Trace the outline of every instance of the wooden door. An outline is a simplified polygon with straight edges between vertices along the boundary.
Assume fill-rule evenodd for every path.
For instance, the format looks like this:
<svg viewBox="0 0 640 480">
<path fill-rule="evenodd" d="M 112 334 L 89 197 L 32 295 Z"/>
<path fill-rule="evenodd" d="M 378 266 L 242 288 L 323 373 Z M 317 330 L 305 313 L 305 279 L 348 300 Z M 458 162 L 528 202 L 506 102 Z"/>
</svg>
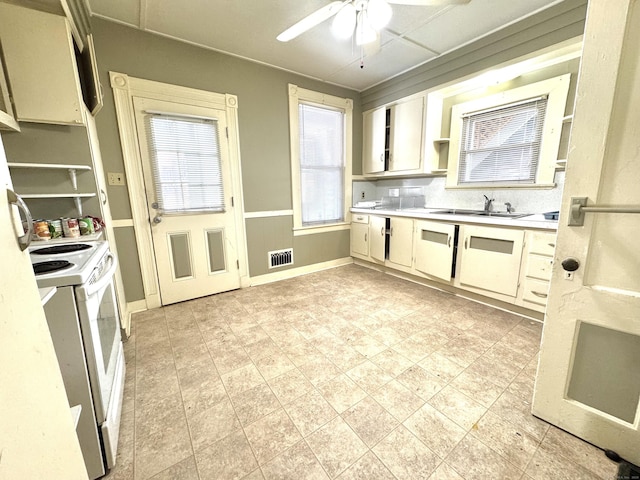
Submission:
<svg viewBox="0 0 640 480">
<path fill-rule="evenodd" d="M 145 182 L 146 195 L 162 303 L 164 305 L 239 288 L 240 281 L 233 196 L 226 131 L 226 111 L 145 98 L 134 97 L 137 130 Z M 202 145 L 197 151 L 191 149 L 195 141 Z M 212 200 L 210 192 L 216 192 L 217 198 Z M 159 133 L 154 138 L 154 127 Z"/>
<path fill-rule="evenodd" d="M 633 464 L 640 464 L 640 277 L 640 254 L 638 248 L 640 233 L 640 214 L 586 212 L 583 226 L 568 226 L 572 197 L 588 197 L 588 205 L 622 206 L 640 208 L 640 136 L 640 48 L 640 3 L 630 0 L 590 0 L 588 7 L 585 41 L 578 85 L 558 234 L 532 409 L 535 415 L 597 446 L 614 451 Z M 560 263 L 572 257 L 580 267 L 574 271 L 566 271 Z"/>
</svg>

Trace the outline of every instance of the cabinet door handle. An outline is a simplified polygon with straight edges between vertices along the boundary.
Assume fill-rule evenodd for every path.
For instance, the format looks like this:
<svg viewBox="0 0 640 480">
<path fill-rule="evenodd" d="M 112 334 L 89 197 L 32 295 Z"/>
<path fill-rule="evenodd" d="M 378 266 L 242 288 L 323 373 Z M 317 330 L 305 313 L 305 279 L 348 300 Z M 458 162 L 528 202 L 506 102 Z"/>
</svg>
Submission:
<svg viewBox="0 0 640 480">
<path fill-rule="evenodd" d="M 7 188 L 7 199 L 9 204 L 16 205 L 25 215 L 27 226 L 27 232 L 20 236 L 18 236 L 18 244 L 21 251 L 25 251 L 31 242 L 33 230 L 33 222 L 31 214 L 28 208 L 21 197 L 12 190 Z"/>
<path fill-rule="evenodd" d="M 380 158 L 380 162 L 384 162 L 384 153 L 381 153 Z"/>
<path fill-rule="evenodd" d="M 549 246 L 553 248 L 555 248 L 555 243 L 548 243 L 548 247 Z"/>
<path fill-rule="evenodd" d="M 465 240 L 464 244 L 464 248 L 467 249 L 468 247 L 468 237 L 466 237 Z"/>
<path fill-rule="evenodd" d="M 382 227 L 381 230 L 381 236 L 383 236 L 384 238 L 385 232 L 385 227 Z"/>
<path fill-rule="evenodd" d="M 393 228 L 392 226 L 389 230 L 389 236 L 392 236 L 393 234 Z"/>
<path fill-rule="evenodd" d="M 451 246 L 451 236 L 448 236 L 448 240 L 447 245 L 448 243 L 448 248 L 452 247 Z"/>
<path fill-rule="evenodd" d="M 538 297 L 543 298 L 547 298 L 548 296 L 548 294 L 547 293 L 543 293 L 534 291 L 531 291 L 531 293 Z"/>
<path fill-rule="evenodd" d="M 367 242 L 367 233 L 365 233 L 364 236 L 364 241 Z"/>
</svg>

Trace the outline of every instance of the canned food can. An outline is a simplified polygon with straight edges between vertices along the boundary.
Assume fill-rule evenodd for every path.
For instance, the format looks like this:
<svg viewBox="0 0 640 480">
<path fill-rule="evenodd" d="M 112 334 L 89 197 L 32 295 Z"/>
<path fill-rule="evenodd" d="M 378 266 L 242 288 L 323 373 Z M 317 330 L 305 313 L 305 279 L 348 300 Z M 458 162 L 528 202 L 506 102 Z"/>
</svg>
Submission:
<svg viewBox="0 0 640 480">
<path fill-rule="evenodd" d="M 49 225 L 50 235 L 52 239 L 59 238 L 63 236 L 63 232 L 62 223 L 60 219 L 56 219 L 54 220 L 50 220 L 48 221 Z"/>
<path fill-rule="evenodd" d="M 83 218 L 78 220 L 78 222 L 81 236 L 82 235 L 89 235 L 94 233 L 94 229 L 93 220 L 91 217 L 87 217 Z"/>
<path fill-rule="evenodd" d="M 63 218 L 61 219 L 63 231 L 65 237 L 76 238 L 80 236 L 80 231 L 79 227 L 78 220 L 74 218 Z"/>
<path fill-rule="evenodd" d="M 51 240 L 51 235 L 48 221 L 43 219 L 38 219 L 33 222 L 33 236 L 34 240 Z"/>
</svg>

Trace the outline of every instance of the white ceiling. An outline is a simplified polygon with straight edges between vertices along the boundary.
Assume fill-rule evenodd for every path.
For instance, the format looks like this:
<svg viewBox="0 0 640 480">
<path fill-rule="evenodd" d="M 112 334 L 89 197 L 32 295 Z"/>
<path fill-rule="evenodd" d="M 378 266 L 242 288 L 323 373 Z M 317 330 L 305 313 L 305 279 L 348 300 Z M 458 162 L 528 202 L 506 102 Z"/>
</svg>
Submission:
<svg viewBox="0 0 640 480">
<path fill-rule="evenodd" d="M 393 18 L 382 34 L 380 51 L 370 56 L 364 56 L 364 68 L 360 69 L 361 51 L 350 40 L 338 41 L 330 34 L 330 20 L 287 43 L 277 42 L 276 36 L 297 21 L 328 3 L 328 0 L 126 0 L 87 0 L 93 15 L 147 31 L 280 68 L 324 81 L 361 91 L 448 52 L 563 0 L 473 0 L 467 5 L 426 7 L 393 5 Z"/>
</svg>

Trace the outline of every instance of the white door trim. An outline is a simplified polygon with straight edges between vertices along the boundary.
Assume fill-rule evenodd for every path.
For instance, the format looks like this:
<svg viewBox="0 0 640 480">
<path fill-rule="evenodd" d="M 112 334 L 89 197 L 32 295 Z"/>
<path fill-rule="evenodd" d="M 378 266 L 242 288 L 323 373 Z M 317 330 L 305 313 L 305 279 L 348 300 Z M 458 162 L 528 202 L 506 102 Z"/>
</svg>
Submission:
<svg viewBox="0 0 640 480">
<path fill-rule="evenodd" d="M 140 263 L 145 298 L 148 309 L 161 306 L 157 269 L 146 203 L 141 157 L 138 145 L 134 110 L 132 98 L 139 97 L 183 103 L 198 106 L 225 110 L 228 129 L 229 156 L 231 166 L 232 186 L 234 194 L 236 233 L 241 286 L 249 286 L 247 253 L 245 232 L 238 129 L 237 99 L 235 95 L 216 93 L 142 79 L 115 72 L 109 72 L 111 86 L 113 90 L 128 190 L 132 213 L 134 230 Z"/>
</svg>

